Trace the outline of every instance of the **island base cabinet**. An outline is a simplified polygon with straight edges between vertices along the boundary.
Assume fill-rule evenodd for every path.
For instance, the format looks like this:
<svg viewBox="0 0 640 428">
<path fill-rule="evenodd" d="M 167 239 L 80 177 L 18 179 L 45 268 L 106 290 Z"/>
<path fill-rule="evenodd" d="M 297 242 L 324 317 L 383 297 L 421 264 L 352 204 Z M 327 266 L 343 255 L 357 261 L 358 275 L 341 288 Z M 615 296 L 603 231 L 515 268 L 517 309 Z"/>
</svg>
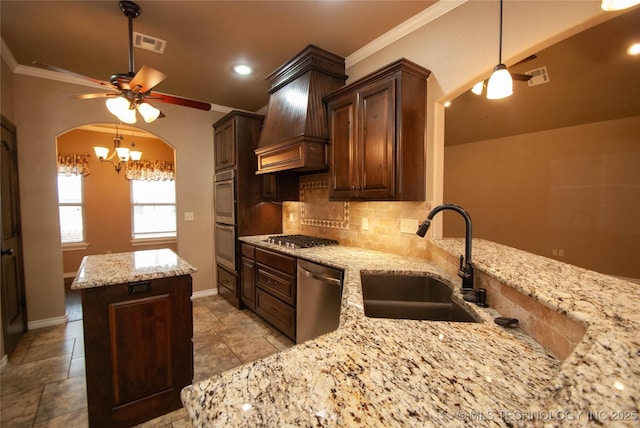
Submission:
<svg viewBox="0 0 640 428">
<path fill-rule="evenodd" d="M 181 408 L 180 390 L 193 382 L 193 328 L 191 294 L 191 275 L 182 276 L 156 279 L 142 282 L 83 289 L 82 294 L 88 410 L 90 427 L 129 427 Z"/>
</svg>

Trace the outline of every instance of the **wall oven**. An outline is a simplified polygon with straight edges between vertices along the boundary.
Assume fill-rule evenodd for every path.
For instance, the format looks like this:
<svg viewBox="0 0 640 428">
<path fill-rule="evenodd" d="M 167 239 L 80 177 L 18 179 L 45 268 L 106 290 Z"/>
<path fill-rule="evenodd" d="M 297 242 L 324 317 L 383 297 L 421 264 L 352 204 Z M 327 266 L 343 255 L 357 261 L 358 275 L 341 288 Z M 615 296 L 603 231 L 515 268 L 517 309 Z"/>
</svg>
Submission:
<svg viewBox="0 0 640 428">
<path fill-rule="evenodd" d="M 216 223 L 230 224 L 232 225 L 236 224 L 235 202 L 236 202 L 235 170 L 234 168 L 215 174 L 214 193 L 214 215 Z"/>
<path fill-rule="evenodd" d="M 214 193 L 214 209 L 215 227 L 216 259 L 217 263 L 227 268 L 232 272 L 236 272 L 236 236 L 237 232 L 236 227 L 236 196 L 235 169 L 229 169 L 215 174 Z"/>
</svg>

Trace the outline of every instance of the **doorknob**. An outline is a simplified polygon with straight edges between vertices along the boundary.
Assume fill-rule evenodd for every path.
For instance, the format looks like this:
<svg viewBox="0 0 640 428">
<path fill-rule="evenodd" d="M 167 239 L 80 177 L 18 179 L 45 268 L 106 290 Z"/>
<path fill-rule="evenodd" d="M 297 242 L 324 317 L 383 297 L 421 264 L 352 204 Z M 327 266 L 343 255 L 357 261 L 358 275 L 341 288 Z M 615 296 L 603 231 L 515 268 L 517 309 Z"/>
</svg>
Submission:
<svg viewBox="0 0 640 428">
<path fill-rule="evenodd" d="M 1 249 L 0 251 L 0 255 L 3 256 L 8 255 L 12 255 L 13 253 L 13 249 L 9 248 L 10 249 Z"/>
</svg>

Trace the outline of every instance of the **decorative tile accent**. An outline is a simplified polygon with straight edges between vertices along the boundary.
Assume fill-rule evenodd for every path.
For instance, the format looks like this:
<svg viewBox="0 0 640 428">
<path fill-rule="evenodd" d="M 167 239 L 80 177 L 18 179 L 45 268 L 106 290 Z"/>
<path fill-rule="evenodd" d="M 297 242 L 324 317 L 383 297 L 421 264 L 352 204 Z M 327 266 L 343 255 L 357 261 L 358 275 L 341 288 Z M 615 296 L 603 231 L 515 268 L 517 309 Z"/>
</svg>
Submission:
<svg viewBox="0 0 640 428">
<path fill-rule="evenodd" d="M 315 226 L 338 229 L 349 229 L 350 215 L 350 211 L 349 202 L 336 202 L 328 201 L 328 180 L 323 179 L 319 180 L 300 183 L 301 219 L 301 224 L 309 226 Z"/>
</svg>

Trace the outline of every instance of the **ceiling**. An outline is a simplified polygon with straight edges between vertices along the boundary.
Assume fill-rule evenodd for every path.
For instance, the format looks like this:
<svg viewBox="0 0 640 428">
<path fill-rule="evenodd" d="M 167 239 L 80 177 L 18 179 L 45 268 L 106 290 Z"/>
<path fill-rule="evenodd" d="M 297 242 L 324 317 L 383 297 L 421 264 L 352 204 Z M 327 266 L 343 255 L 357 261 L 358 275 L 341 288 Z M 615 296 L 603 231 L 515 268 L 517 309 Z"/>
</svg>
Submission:
<svg viewBox="0 0 640 428">
<path fill-rule="evenodd" d="M 640 115 L 640 55 L 630 56 L 625 51 L 632 42 L 640 43 L 640 6 L 538 52 L 532 52 L 537 58 L 510 68 L 511 72 L 522 73 L 545 66 L 548 73 L 549 83 L 529 87 L 527 82 L 514 81 L 514 92 L 512 96 L 501 100 L 487 100 L 484 93 L 479 96 L 467 91 L 452 101 L 445 114 L 445 145 L 453 145 L 514 135 Z"/>
<path fill-rule="evenodd" d="M 139 0 L 141 14 L 133 20 L 133 31 L 167 41 L 164 53 L 160 54 L 138 48 L 134 49 L 135 70 L 146 64 L 169 76 L 153 89 L 159 92 L 254 112 L 267 104 L 270 85 L 264 78 L 311 43 L 341 56 L 346 57 L 438 1 L 154 1 Z M 1 0 L 1 36 L 18 63 L 29 67 L 36 60 L 100 80 L 109 81 L 111 74 L 128 72 L 128 18 L 121 12 L 118 1 L 19 1 Z M 244 61 L 254 69 L 253 75 L 241 77 L 231 72 L 232 65 Z"/>
<path fill-rule="evenodd" d="M 372 41 L 428 8 L 434 9 L 443 2 L 414 0 L 320 1 L 188 1 L 140 0 L 141 15 L 133 20 L 132 30 L 167 41 L 164 53 L 159 54 L 135 48 L 135 70 L 146 64 L 169 76 L 153 89 L 161 92 L 237 109 L 256 111 L 267 104 L 270 85 L 264 78 L 309 44 L 314 44 L 344 57 L 350 56 Z M 535 60 L 512 67 L 512 71 L 521 73 L 543 66 L 547 67 L 550 79 L 548 84 L 531 87 L 522 82 L 514 82 L 514 95 L 504 100 L 487 100 L 468 91 L 456 98 L 446 112 L 445 145 L 457 144 L 640 114 L 640 56 L 630 57 L 623 53 L 631 40 L 640 41 L 640 6 L 537 53 Z M 35 59 L 100 80 L 109 80 L 111 74 L 128 72 L 128 19 L 120 10 L 117 0 L 103 1 L 22 1 L 0 0 L 0 26 L 2 38 L 20 66 L 30 66 Z M 255 69 L 252 75 L 243 77 L 233 74 L 230 67 L 239 62 L 246 62 Z M 88 88 L 89 93 L 98 91 Z"/>
</svg>

